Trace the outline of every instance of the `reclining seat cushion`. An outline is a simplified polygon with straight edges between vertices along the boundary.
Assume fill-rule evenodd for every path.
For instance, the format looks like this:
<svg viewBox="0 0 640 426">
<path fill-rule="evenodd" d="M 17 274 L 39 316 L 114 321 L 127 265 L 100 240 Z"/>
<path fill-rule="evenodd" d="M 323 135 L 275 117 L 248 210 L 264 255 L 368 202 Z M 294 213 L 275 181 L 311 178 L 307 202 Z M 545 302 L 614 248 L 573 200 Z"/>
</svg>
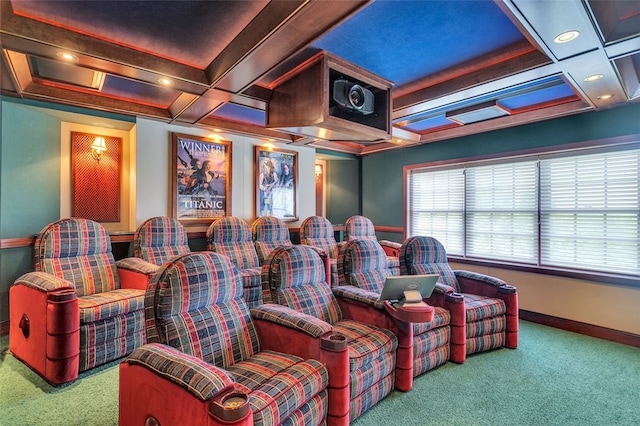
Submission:
<svg viewBox="0 0 640 426">
<path fill-rule="evenodd" d="M 255 424 L 262 424 L 264 418 L 286 419 L 294 411 L 299 409 L 305 401 L 313 401 L 313 397 L 328 385 L 328 374 L 322 363 L 316 360 L 304 360 L 295 356 L 269 351 L 263 351 L 246 360 L 237 363 L 227 369 L 233 376 L 239 389 L 249 395 L 249 400 L 253 413 Z M 324 408 L 325 415 L 327 407 Z"/>
<path fill-rule="evenodd" d="M 277 218 L 272 216 L 262 216 L 254 221 L 251 226 L 253 240 L 258 256 L 260 262 L 263 263 L 271 252 L 277 247 L 285 245 L 292 245 L 289 229 L 284 222 Z"/>
<path fill-rule="evenodd" d="M 134 289 L 116 289 L 116 290 L 89 295 L 78 298 L 80 317 L 80 324 L 84 324 L 102 320 L 137 311 L 142 311 L 144 307 L 144 292 Z"/>
</svg>

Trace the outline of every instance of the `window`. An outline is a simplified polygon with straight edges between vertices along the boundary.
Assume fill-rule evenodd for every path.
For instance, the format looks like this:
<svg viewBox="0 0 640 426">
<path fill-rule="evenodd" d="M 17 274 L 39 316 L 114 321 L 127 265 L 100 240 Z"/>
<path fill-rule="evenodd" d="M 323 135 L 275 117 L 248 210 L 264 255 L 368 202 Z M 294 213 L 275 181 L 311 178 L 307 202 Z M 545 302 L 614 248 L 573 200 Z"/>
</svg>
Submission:
<svg viewBox="0 0 640 426">
<path fill-rule="evenodd" d="M 408 201 L 408 235 L 427 235 L 435 237 L 444 244 L 449 255 L 469 259 L 485 260 L 543 268 L 601 272 L 607 274 L 640 275 L 640 149 L 636 143 L 613 150 L 584 150 L 525 157 L 497 162 L 473 162 L 442 167 L 421 167 L 409 170 L 407 175 Z"/>
</svg>

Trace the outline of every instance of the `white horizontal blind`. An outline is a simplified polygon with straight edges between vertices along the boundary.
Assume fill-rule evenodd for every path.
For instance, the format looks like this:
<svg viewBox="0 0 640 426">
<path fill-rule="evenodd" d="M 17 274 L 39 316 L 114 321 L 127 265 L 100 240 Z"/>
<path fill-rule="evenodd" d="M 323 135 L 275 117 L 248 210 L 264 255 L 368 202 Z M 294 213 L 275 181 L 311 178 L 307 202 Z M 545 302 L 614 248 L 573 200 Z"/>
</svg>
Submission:
<svg viewBox="0 0 640 426">
<path fill-rule="evenodd" d="M 541 265 L 576 269 L 597 270 L 606 272 L 640 274 L 639 188 L 640 182 L 640 149 L 624 151 L 545 159 L 541 160 Z"/>
<path fill-rule="evenodd" d="M 434 171 L 419 170 L 408 174 L 409 201 L 409 225 L 408 236 L 422 235 L 437 238 L 445 247 L 448 254 L 457 255 L 463 255 L 463 242 L 464 230 L 463 223 L 464 201 L 464 180 L 463 169 L 454 169 Z"/>
<path fill-rule="evenodd" d="M 471 167 L 466 169 L 466 257 L 494 259 L 523 263 L 537 264 L 537 161 L 523 161 L 519 162 Z"/>
</svg>

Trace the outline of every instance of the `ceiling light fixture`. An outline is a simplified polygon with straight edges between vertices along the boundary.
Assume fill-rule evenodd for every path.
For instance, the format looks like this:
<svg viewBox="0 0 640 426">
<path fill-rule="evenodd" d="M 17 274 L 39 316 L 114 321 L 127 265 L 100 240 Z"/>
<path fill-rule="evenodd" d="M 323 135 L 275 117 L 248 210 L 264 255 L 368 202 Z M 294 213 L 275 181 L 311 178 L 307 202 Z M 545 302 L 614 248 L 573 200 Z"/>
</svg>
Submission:
<svg viewBox="0 0 640 426">
<path fill-rule="evenodd" d="M 588 76 L 583 80 L 586 82 L 591 82 L 596 81 L 603 78 L 604 76 L 601 74 L 596 74 Z"/>
<path fill-rule="evenodd" d="M 614 95 L 612 94 L 605 94 L 597 97 L 598 100 L 607 100 L 613 98 Z"/>
<path fill-rule="evenodd" d="M 173 82 L 170 78 L 164 77 L 162 77 L 158 79 L 158 83 L 159 83 L 164 86 L 170 86 L 174 83 Z"/>
<path fill-rule="evenodd" d="M 565 43 L 573 40 L 579 36 L 579 31 L 575 30 L 571 30 L 562 33 L 555 37 L 554 40 L 555 43 Z"/>
<path fill-rule="evenodd" d="M 508 111 L 499 106 L 495 100 L 482 103 L 452 111 L 446 112 L 446 118 L 452 121 L 463 125 L 478 122 L 503 116 L 510 115 Z"/>
<path fill-rule="evenodd" d="M 66 52 L 57 52 L 56 55 L 59 58 L 65 61 L 72 62 L 76 62 L 78 61 L 78 57 L 76 55 Z"/>
</svg>

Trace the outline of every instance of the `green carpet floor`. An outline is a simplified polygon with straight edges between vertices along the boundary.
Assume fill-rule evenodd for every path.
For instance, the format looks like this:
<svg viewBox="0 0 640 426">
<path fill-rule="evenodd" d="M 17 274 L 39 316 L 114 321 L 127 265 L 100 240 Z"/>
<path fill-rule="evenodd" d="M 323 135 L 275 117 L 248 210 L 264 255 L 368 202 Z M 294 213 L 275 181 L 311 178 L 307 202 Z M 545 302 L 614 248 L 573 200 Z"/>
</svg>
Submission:
<svg viewBox="0 0 640 426">
<path fill-rule="evenodd" d="M 520 347 L 515 350 L 501 349 L 471 356 L 464 365 L 448 363 L 417 378 L 411 393 L 394 392 L 353 423 L 357 426 L 410 425 L 598 425 L 640 425 L 640 349 L 521 321 Z M 49 385 L 7 352 L 7 337 L 0 339 L 0 425 L 105 425 L 117 425 L 118 368 L 116 363 L 82 374 L 79 380 L 58 388 Z"/>
</svg>

